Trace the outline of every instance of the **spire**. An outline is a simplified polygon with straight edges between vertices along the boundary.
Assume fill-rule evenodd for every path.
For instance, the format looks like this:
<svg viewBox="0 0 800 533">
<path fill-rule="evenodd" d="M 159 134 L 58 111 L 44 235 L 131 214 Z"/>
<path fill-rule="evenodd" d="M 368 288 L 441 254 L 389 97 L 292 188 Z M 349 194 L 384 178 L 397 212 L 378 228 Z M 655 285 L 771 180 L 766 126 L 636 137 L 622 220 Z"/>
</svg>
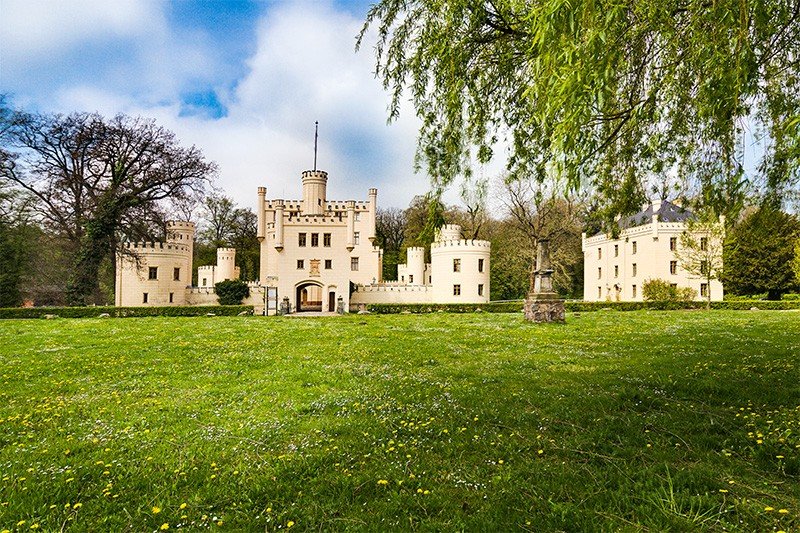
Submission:
<svg viewBox="0 0 800 533">
<path fill-rule="evenodd" d="M 315 121 L 315 135 L 314 156 L 314 165 L 313 170 L 316 171 L 317 169 L 317 162 L 318 140 L 318 121 Z"/>
</svg>

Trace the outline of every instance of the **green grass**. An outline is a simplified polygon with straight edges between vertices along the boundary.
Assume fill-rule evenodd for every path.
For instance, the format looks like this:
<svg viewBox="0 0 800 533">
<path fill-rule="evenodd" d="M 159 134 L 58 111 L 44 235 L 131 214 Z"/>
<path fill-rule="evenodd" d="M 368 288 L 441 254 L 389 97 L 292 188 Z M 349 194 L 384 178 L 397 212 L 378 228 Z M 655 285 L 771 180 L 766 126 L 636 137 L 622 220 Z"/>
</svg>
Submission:
<svg viewBox="0 0 800 533">
<path fill-rule="evenodd" d="M 800 312 L 673 312 L 592 313 L 569 316 L 567 325 L 531 325 L 515 314 L 351 316 L 313 319 L 246 317 L 23 320 L 0 322 L 0 530 L 156 531 L 159 527 L 258 531 L 291 530 L 549 531 L 648 530 L 792 531 L 800 529 Z"/>
</svg>

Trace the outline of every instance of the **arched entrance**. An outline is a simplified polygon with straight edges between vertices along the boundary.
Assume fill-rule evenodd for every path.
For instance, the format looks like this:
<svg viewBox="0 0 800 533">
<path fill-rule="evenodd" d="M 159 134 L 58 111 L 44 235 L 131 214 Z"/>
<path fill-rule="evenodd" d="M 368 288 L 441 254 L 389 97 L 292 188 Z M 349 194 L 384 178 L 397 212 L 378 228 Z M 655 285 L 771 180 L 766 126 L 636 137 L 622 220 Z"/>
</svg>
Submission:
<svg viewBox="0 0 800 533">
<path fill-rule="evenodd" d="M 295 307 L 297 312 L 318 312 L 322 311 L 323 301 L 323 290 L 320 284 L 313 282 L 305 282 L 298 285 L 296 289 L 296 302 Z"/>
</svg>

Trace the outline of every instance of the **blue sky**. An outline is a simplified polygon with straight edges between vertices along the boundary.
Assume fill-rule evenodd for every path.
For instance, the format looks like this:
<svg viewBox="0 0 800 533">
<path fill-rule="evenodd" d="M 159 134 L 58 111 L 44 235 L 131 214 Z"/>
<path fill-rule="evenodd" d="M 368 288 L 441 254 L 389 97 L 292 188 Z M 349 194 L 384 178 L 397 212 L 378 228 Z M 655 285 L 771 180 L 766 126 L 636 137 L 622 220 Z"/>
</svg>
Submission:
<svg viewBox="0 0 800 533">
<path fill-rule="evenodd" d="M 406 207 L 414 194 L 426 192 L 429 177 L 412 172 L 417 123 L 412 107 L 406 106 L 397 122 L 386 125 L 388 96 L 372 76 L 373 60 L 369 46 L 357 54 L 354 50 L 355 37 L 369 8 L 370 1 L 318 0 L 299 1 L 185 0 L 0 0 L 0 92 L 10 94 L 13 106 L 45 112 L 97 111 L 108 116 L 121 113 L 151 117 L 175 132 L 184 144 L 195 144 L 220 165 L 217 187 L 243 205 L 254 207 L 256 187 L 266 186 L 270 198 L 294 198 L 300 196 L 300 172 L 313 166 L 314 120 L 320 121 L 319 168 L 329 171 L 329 197 L 335 199 L 365 199 L 368 187 L 379 187 L 379 205 Z"/>
</svg>

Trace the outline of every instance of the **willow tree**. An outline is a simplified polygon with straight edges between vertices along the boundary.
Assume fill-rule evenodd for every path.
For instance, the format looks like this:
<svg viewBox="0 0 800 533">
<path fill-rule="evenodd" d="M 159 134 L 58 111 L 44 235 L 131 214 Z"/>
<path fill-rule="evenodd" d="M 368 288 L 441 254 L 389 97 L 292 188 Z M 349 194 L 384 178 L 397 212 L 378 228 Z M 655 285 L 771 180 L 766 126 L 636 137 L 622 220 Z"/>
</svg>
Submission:
<svg viewBox="0 0 800 533">
<path fill-rule="evenodd" d="M 606 218 L 638 208 L 647 177 L 673 173 L 693 181 L 699 199 L 720 211 L 740 203 L 744 188 L 741 141 L 747 127 L 763 141 L 758 180 L 763 192 L 778 198 L 797 185 L 800 154 L 800 0 L 382 0 L 371 8 L 358 40 L 358 48 L 375 38 L 376 75 L 391 94 L 390 119 L 396 118 L 407 95 L 421 119 L 417 159 L 441 184 L 469 174 L 472 162 L 485 163 L 504 150 L 511 178 L 561 182 L 573 189 L 589 187 L 602 198 Z"/>
</svg>

